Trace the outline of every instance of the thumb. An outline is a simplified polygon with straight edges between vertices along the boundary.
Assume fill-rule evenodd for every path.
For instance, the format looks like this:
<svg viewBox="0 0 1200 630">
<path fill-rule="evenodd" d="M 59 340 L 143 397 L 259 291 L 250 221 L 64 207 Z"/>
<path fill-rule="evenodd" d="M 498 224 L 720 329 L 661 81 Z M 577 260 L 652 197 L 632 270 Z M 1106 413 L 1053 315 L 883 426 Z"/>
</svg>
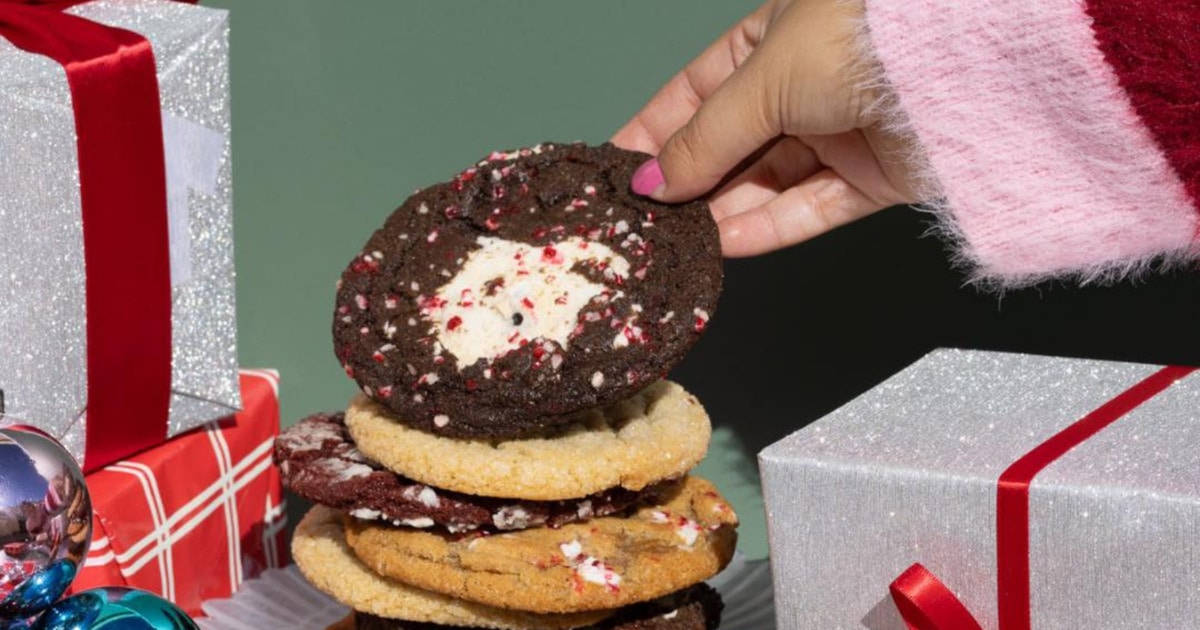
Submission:
<svg viewBox="0 0 1200 630">
<path fill-rule="evenodd" d="M 755 55 L 751 55 L 698 109 L 692 118 L 668 139 L 657 157 L 646 162 L 635 173 L 631 182 L 632 192 L 665 202 L 679 202 L 695 198 L 711 190 L 740 162 L 782 133 L 777 99 L 770 94 L 777 89 L 767 78 L 765 69 L 755 62 Z"/>
</svg>

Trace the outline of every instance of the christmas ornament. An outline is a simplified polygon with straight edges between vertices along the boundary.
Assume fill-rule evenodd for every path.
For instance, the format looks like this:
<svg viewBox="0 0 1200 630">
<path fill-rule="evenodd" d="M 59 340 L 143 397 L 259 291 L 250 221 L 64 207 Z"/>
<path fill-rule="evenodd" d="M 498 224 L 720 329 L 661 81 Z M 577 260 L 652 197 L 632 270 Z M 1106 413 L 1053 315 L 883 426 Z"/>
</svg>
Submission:
<svg viewBox="0 0 1200 630">
<path fill-rule="evenodd" d="M 59 602 L 42 614 L 32 626 L 32 630 L 198 630 L 198 626 L 177 606 L 149 592 L 121 587 L 102 587 L 82 592 Z"/>
<path fill-rule="evenodd" d="M 91 540 L 92 508 L 83 474 L 70 454 L 51 438 L 39 432 L 9 427 L 0 430 L 0 619 L 11 625 L 30 617 L 54 603 L 70 585 L 86 555 Z"/>
</svg>

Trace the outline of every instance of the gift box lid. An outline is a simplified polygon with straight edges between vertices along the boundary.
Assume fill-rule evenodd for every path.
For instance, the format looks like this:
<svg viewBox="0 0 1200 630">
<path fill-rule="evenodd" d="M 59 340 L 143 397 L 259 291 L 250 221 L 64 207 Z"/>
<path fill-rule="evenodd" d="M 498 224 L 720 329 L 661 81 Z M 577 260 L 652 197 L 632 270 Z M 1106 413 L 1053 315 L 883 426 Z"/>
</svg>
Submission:
<svg viewBox="0 0 1200 630">
<path fill-rule="evenodd" d="M 759 460 L 768 467 L 789 462 L 802 465 L 876 468 L 970 479 L 993 485 L 1001 473 L 1026 452 L 1154 373 L 1162 366 L 981 351 L 942 349 L 933 352 L 856 399 L 761 451 Z M 1169 445 L 1200 442 L 1200 375 L 1192 374 L 1161 395 L 1152 398 L 1042 472 L 1037 479 L 1038 485 L 1114 486 L 1200 498 L 1200 466 L 1166 456 Z"/>
</svg>

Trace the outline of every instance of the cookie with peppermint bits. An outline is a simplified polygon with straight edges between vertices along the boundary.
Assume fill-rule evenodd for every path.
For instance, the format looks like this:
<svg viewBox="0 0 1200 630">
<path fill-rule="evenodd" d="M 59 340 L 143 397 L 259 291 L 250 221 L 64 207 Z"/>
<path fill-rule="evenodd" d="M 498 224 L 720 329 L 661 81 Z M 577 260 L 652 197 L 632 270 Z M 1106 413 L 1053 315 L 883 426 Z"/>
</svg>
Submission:
<svg viewBox="0 0 1200 630">
<path fill-rule="evenodd" d="M 511 438 L 570 421 L 571 413 L 626 398 L 659 379 L 675 365 L 697 339 L 715 308 L 723 279 L 718 231 L 705 201 L 669 206 L 633 194 L 627 186 L 633 172 L 649 156 L 608 145 L 545 144 L 506 153 L 497 152 L 448 181 L 419 191 L 394 212 L 343 272 L 337 294 L 333 330 L 336 355 L 364 392 L 409 425 L 451 437 Z"/>
<path fill-rule="evenodd" d="M 346 428 L 343 413 L 312 414 L 284 431 L 275 441 L 274 458 L 286 487 L 305 499 L 346 512 L 355 518 L 388 522 L 394 525 L 421 528 L 440 528 L 452 533 L 472 531 L 508 531 L 540 526 L 557 527 L 567 523 L 617 513 L 634 504 L 655 487 L 638 492 L 616 487 L 578 499 L 557 501 L 529 501 L 482 497 L 448 491 L 417 482 L 384 468 L 361 453 Z"/>
<path fill-rule="evenodd" d="M 579 630 L 713 630 L 718 627 L 724 605 L 718 593 L 706 584 L 699 584 L 665 597 L 620 609 L 609 619 Z M 465 626 L 453 626 L 380 617 L 366 613 L 354 613 L 328 630 L 473 630 Z"/>
<path fill-rule="evenodd" d="M 297 525 L 292 540 L 292 556 L 304 577 L 316 588 L 350 608 L 382 617 L 473 628 L 486 628 L 532 630 L 566 630 L 590 626 L 612 616 L 612 610 L 548 615 L 483 605 L 417 588 L 374 572 L 359 561 L 345 541 L 343 522 L 348 518 L 342 513 L 324 506 L 317 505 L 310 509 Z"/>
<path fill-rule="evenodd" d="M 735 552 L 737 517 L 725 499 L 706 481 L 690 475 L 655 502 L 646 502 L 628 517 L 609 516 L 555 528 L 537 528 L 489 536 L 453 536 L 430 531 L 390 527 L 355 519 L 345 521 L 345 541 L 364 564 L 381 575 L 423 589 L 486 605 L 549 614 L 613 609 L 661 597 L 710 578 L 726 566 Z"/>
</svg>

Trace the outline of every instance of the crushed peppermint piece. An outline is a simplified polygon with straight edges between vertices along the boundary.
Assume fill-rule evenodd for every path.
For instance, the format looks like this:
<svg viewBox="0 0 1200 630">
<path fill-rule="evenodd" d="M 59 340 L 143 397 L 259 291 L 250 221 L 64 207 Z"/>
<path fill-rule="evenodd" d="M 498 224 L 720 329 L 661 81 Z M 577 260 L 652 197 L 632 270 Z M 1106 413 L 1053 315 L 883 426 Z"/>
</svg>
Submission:
<svg viewBox="0 0 1200 630">
<path fill-rule="evenodd" d="M 574 558 L 582 554 L 582 544 L 576 539 L 569 543 L 564 543 L 560 544 L 560 550 L 565 558 L 570 559 Z"/>
<path fill-rule="evenodd" d="M 574 571 L 575 591 L 582 591 L 586 582 L 603 586 L 609 591 L 615 593 L 619 591 L 622 578 L 611 566 L 601 560 L 589 555 L 584 555 L 580 542 L 576 539 L 569 543 L 561 543 L 560 548 L 566 562 Z"/>
<path fill-rule="evenodd" d="M 450 421 L 449 416 L 444 414 L 441 414 L 434 416 L 433 421 L 436 427 L 444 427 L 448 425 Z"/>
<path fill-rule="evenodd" d="M 599 371 L 593 373 L 590 382 L 593 388 L 599 389 L 603 384 L 605 379 L 604 375 Z"/>
<path fill-rule="evenodd" d="M 685 517 L 679 516 L 676 525 L 676 534 L 684 543 L 688 547 L 693 547 L 703 529 L 700 524 Z"/>
</svg>

